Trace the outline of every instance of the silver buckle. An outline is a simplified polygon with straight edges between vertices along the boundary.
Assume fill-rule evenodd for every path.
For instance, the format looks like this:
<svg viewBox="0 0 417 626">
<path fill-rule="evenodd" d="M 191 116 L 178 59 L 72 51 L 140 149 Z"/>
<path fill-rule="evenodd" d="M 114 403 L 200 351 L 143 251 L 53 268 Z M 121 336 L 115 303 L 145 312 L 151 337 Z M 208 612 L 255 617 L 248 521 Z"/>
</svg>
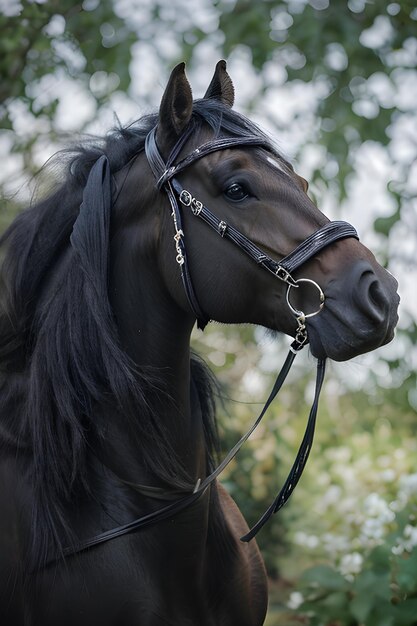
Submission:
<svg viewBox="0 0 417 626">
<path fill-rule="evenodd" d="M 192 198 L 191 207 L 192 213 L 197 216 L 199 215 L 203 207 L 203 204 L 199 201 L 194 198 Z"/>
<path fill-rule="evenodd" d="M 278 265 L 275 271 L 275 275 L 281 280 L 285 282 L 290 286 L 296 287 L 296 282 L 297 282 L 291 275 L 283 266 L 279 265 Z"/>
<path fill-rule="evenodd" d="M 220 233 L 221 237 L 224 237 L 225 234 L 227 229 L 227 223 L 223 220 L 219 222 L 218 227 L 219 235 Z"/>
<path fill-rule="evenodd" d="M 180 202 L 185 206 L 191 206 L 193 199 L 193 198 L 190 192 L 184 189 L 180 192 L 179 198 Z"/>
<path fill-rule="evenodd" d="M 180 192 L 179 198 L 180 202 L 185 206 L 190 207 L 194 215 L 199 215 L 203 207 L 203 204 L 192 196 L 190 192 L 184 189 Z"/>
</svg>

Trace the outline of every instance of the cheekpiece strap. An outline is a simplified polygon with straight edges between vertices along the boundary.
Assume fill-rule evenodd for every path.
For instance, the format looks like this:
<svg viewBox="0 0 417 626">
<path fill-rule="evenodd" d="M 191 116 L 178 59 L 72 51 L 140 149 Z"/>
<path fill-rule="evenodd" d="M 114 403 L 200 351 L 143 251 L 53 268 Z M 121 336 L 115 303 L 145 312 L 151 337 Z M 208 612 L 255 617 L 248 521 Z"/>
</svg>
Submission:
<svg viewBox="0 0 417 626">
<path fill-rule="evenodd" d="M 172 215 L 175 231 L 174 238 L 177 255 L 176 260 L 180 268 L 182 282 L 185 293 L 191 309 L 196 317 L 198 327 L 203 330 L 209 321 L 209 319 L 202 310 L 196 297 L 188 266 L 184 232 L 182 228 L 182 223 L 181 212 L 179 209 L 177 200 L 168 177 L 163 183 L 163 187 L 168 197 L 172 211 Z M 145 142 L 145 152 L 150 167 L 157 181 L 159 181 L 167 169 L 167 165 L 161 155 L 156 142 L 156 126 L 147 136 Z M 192 129 L 188 129 L 190 130 L 182 135 L 170 155 L 170 160 L 175 159 L 177 155 L 188 139 Z"/>
</svg>

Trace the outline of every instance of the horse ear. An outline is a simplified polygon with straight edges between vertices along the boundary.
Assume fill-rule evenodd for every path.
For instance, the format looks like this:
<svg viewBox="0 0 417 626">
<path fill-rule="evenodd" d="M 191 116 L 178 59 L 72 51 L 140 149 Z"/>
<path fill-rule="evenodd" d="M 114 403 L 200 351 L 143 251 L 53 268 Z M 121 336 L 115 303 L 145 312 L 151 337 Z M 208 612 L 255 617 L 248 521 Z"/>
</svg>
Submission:
<svg viewBox="0 0 417 626">
<path fill-rule="evenodd" d="M 181 63 L 172 70 L 169 80 L 162 98 L 159 111 L 158 128 L 158 136 L 175 140 L 181 135 L 191 118 L 193 105 L 192 93 L 190 85 L 185 74 L 185 63 Z"/>
<path fill-rule="evenodd" d="M 226 70 L 226 61 L 220 60 L 216 66 L 214 75 L 204 97 L 219 100 L 227 106 L 232 107 L 234 103 L 234 99 L 235 93 L 232 81 Z"/>
</svg>

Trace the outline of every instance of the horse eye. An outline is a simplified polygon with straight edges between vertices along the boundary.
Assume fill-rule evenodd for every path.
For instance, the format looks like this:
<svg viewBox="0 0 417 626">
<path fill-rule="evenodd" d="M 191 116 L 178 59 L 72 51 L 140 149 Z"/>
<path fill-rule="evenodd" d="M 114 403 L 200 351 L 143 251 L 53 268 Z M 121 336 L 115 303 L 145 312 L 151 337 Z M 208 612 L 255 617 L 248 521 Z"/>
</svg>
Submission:
<svg viewBox="0 0 417 626">
<path fill-rule="evenodd" d="M 237 202 L 243 201 L 245 199 L 250 195 L 244 186 L 238 183 L 234 183 L 229 186 L 225 192 L 226 197 L 230 200 Z"/>
</svg>

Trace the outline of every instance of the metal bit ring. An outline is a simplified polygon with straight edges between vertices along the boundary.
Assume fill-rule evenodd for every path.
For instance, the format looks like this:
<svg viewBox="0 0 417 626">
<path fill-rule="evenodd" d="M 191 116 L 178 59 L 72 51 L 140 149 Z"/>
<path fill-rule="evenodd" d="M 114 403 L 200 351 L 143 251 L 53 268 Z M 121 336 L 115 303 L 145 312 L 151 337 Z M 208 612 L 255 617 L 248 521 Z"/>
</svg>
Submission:
<svg viewBox="0 0 417 626">
<path fill-rule="evenodd" d="M 314 280 L 305 278 L 301 278 L 296 280 L 295 281 L 296 285 L 288 284 L 286 295 L 287 304 L 294 315 L 298 318 L 302 317 L 304 319 L 310 318 L 318 314 L 322 309 L 324 305 L 325 297 L 324 293 L 321 288 Z M 307 314 L 297 309 L 291 304 L 290 299 L 290 291 L 292 287 L 297 286 L 297 288 L 299 283 L 310 283 L 318 290 L 319 294 L 320 304 L 317 310 Z"/>
</svg>

